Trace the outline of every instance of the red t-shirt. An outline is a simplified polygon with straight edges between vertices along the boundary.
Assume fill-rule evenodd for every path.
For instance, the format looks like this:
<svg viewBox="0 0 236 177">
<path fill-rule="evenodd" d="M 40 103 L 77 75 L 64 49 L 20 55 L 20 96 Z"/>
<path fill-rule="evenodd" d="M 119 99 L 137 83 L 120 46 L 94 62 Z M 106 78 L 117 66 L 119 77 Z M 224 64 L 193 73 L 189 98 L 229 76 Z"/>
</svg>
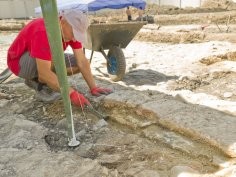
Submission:
<svg viewBox="0 0 236 177">
<path fill-rule="evenodd" d="M 44 21 L 41 17 L 37 19 L 32 21 L 23 28 L 18 35 L 8 50 L 7 61 L 8 66 L 11 71 L 16 75 L 18 75 L 20 70 L 20 68 L 19 61 L 21 56 L 27 51 L 28 51 L 31 57 L 34 58 L 38 58 L 51 61 L 52 59 L 50 48 L 46 32 Z M 66 50 L 67 46 L 69 45 L 74 49 L 78 49 L 82 48 L 82 47 L 81 43 L 77 41 L 73 42 L 73 41 L 66 42 L 62 41 L 64 50 Z"/>
</svg>

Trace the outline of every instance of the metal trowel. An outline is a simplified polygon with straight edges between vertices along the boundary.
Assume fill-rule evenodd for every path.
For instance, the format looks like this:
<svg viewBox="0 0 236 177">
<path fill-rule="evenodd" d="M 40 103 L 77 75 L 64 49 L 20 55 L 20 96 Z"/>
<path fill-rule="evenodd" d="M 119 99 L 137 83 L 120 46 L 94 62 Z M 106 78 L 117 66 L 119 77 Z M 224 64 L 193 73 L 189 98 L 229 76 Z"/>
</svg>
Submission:
<svg viewBox="0 0 236 177">
<path fill-rule="evenodd" d="M 106 115 L 103 115 L 103 114 L 99 112 L 95 109 L 94 108 L 92 105 L 87 105 L 85 108 L 90 112 L 96 116 L 100 119 L 102 119 L 106 120 L 110 117 Z"/>
</svg>

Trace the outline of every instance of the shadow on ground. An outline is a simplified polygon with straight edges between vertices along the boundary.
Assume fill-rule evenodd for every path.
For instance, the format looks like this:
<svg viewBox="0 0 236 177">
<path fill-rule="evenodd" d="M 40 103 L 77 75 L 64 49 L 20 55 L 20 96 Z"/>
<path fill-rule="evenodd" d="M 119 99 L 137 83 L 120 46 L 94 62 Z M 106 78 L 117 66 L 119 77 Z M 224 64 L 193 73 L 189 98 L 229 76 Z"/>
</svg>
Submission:
<svg viewBox="0 0 236 177">
<path fill-rule="evenodd" d="M 142 69 L 138 69 L 136 70 L 132 70 L 126 73 L 125 78 L 124 76 L 123 82 L 127 84 L 128 85 L 133 85 L 137 86 L 146 85 L 155 85 L 160 82 L 165 82 L 169 80 L 174 80 L 178 79 L 178 76 L 169 76 L 165 75 L 162 73 L 149 69 L 146 70 Z"/>
</svg>

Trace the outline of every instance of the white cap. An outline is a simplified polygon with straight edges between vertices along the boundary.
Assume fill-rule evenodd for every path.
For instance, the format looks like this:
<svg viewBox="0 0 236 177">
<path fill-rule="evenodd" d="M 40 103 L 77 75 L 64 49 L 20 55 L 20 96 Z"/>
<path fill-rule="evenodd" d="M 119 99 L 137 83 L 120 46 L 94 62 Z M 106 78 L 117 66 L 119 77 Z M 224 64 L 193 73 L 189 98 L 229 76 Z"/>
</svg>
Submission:
<svg viewBox="0 0 236 177">
<path fill-rule="evenodd" d="M 82 12 L 78 10 L 71 10 L 67 11 L 64 11 L 62 15 L 72 27 L 74 36 L 76 40 L 82 43 L 86 43 L 87 41 L 87 30 L 89 25 L 89 21 L 88 20 L 87 15 Z"/>
</svg>

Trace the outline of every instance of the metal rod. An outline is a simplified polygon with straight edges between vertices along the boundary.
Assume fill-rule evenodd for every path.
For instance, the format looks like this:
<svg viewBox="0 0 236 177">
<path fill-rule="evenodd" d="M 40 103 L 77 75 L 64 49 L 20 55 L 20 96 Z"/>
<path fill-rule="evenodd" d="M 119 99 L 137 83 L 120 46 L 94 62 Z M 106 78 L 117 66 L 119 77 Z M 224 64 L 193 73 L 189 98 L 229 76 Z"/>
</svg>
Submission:
<svg viewBox="0 0 236 177">
<path fill-rule="evenodd" d="M 100 119 L 102 119 L 107 120 L 109 117 L 105 115 L 104 115 L 96 110 L 94 109 L 92 105 L 90 105 L 86 107 L 91 113 L 95 115 Z"/>
<path fill-rule="evenodd" d="M 71 103 L 69 97 L 69 86 L 66 75 L 67 76 L 64 57 L 62 43 L 62 39 L 59 22 L 56 0 L 40 0 L 40 3 L 44 19 L 48 38 L 52 54 L 53 61 L 55 65 L 55 68 L 59 83 L 64 105 L 65 113 L 67 119 L 68 133 L 69 146 L 76 146 L 80 144 L 80 142 L 76 140 L 74 128 L 74 124 L 72 114 Z"/>
</svg>

